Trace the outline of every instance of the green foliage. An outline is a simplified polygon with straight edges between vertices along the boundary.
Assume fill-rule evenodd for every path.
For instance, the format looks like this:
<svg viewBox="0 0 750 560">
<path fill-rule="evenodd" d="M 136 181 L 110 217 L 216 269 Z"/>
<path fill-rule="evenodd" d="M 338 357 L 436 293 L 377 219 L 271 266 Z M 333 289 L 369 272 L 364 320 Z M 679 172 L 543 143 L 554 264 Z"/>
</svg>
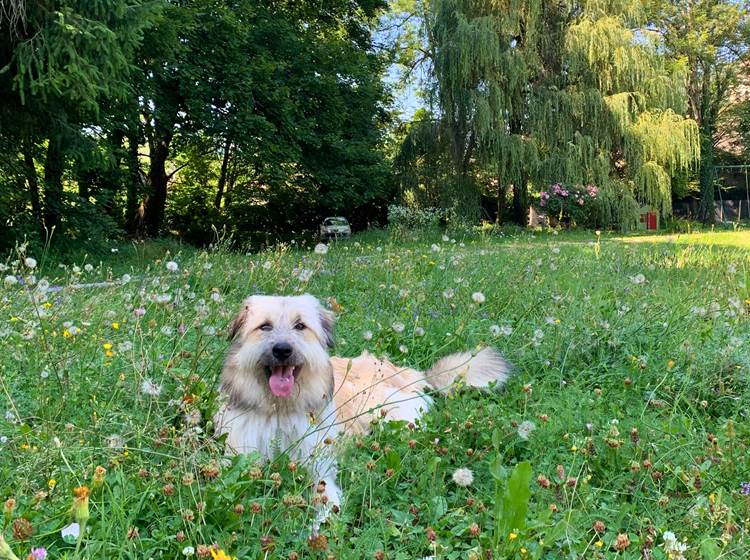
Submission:
<svg viewBox="0 0 750 560">
<path fill-rule="evenodd" d="M 694 169 L 701 151 L 696 123 L 683 116 L 687 106 L 687 67 L 683 60 L 665 56 L 663 39 L 648 30 L 658 10 L 640 1 L 543 3 L 533 0 L 487 3 L 437 0 L 424 13 L 426 46 L 432 65 L 430 87 L 439 110 L 438 134 L 417 130 L 417 135 L 433 141 L 430 149 L 402 150 L 401 157 L 413 156 L 411 165 L 400 165 L 412 173 L 411 184 L 419 184 L 423 190 L 446 191 L 442 167 L 423 165 L 415 158 L 442 152 L 453 167 L 454 179 L 448 187 L 461 204 L 478 205 L 477 198 L 465 190 L 466 184 L 479 191 L 497 198 L 501 212 L 507 190 L 513 189 L 515 219 L 525 220 L 526 190 L 529 185 L 590 182 L 599 185 L 605 198 L 628 197 L 624 203 L 610 204 L 602 214 L 609 225 L 623 226 L 635 222 L 638 203 L 653 205 L 665 216 L 670 215 L 673 179 Z M 421 145 L 411 132 L 404 138 L 404 145 Z"/>
<path fill-rule="evenodd" d="M 61 260 L 26 250 L 2 260 L 0 338 L 8 357 L 0 363 L 0 504 L 13 497 L 16 507 L 0 520 L 0 530 L 20 559 L 33 547 L 46 546 L 50 558 L 182 558 L 184 548 L 216 544 L 235 557 L 374 558 L 380 550 L 388 558 L 523 558 L 639 558 L 648 541 L 653 558 L 665 558 L 669 532 L 686 545 L 686 559 L 720 552 L 722 558 L 746 558 L 750 552 L 750 528 L 743 522 L 749 502 L 740 485 L 749 480 L 747 404 L 750 400 L 748 340 L 750 239 L 746 231 L 657 236 L 595 235 L 585 231 L 553 233 L 506 230 L 503 236 L 468 236 L 446 241 L 434 233 L 407 236 L 379 230 L 332 244 L 324 256 L 305 246 L 281 246 L 258 253 L 229 252 L 220 244 L 205 252 L 175 243 L 112 244 L 101 258 L 81 254 Z M 256 455 L 225 458 L 221 442 L 212 438 L 217 380 L 227 348 L 226 328 L 248 293 L 298 294 L 302 291 L 338 301 L 336 355 L 355 356 L 365 349 L 406 367 L 425 368 L 449 352 L 491 345 L 511 359 L 516 372 L 503 390 L 482 392 L 459 387 L 449 396 L 434 395 L 434 405 L 417 424 L 377 421 L 368 436 L 344 438 L 337 445 L 344 498 L 341 511 L 320 528 L 328 543 L 325 552 L 310 550 L 307 539 L 314 516 L 309 476 L 303 464 L 290 465 L 288 457 L 260 465 Z M 60 530 L 69 524 L 73 488 L 91 483 L 97 464 L 108 470 L 100 487 L 92 488 L 88 526 L 79 552 L 61 538 Z M 32 524 L 33 535 L 26 540 L 13 535 L 13 523 L 22 518 Z M 618 534 L 627 534 L 630 544 L 620 553 L 614 547 Z M 84 289 L 76 285 L 102 281 L 113 283 Z M 481 305 L 471 298 L 475 291 L 486 296 Z M 3 279 L 17 274 L 26 284 Z"/>
</svg>

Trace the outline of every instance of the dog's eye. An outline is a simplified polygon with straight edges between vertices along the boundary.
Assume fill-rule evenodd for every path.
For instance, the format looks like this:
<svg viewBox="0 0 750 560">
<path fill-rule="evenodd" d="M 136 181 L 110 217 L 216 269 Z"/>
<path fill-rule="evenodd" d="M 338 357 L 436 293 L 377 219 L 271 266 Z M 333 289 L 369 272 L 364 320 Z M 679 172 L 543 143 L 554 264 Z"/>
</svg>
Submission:
<svg viewBox="0 0 750 560">
<path fill-rule="evenodd" d="M 265 323 L 258 327 L 261 331 L 270 332 L 273 328 L 271 324 L 269 323 Z"/>
<path fill-rule="evenodd" d="M 306 327 L 307 326 L 303 323 L 299 322 L 300 323 L 295 324 L 294 329 L 297 330 L 301 331 L 305 329 Z"/>
</svg>

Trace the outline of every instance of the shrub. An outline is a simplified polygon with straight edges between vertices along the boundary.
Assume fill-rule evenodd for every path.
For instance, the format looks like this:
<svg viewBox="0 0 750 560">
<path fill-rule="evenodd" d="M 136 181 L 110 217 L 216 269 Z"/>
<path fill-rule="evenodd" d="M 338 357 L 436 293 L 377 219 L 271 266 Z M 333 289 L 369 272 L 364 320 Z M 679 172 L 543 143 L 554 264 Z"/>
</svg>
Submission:
<svg viewBox="0 0 750 560">
<path fill-rule="evenodd" d="M 598 200 L 599 188 L 593 185 L 579 185 L 568 187 L 556 182 L 546 191 L 541 192 L 538 204 L 539 210 L 549 216 L 551 222 L 574 225 L 590 225 L 596 212 L 595 207 Z"/>
<path fill-rule="evenodd" d="M 390 205 L 388 208 L 388 222 L 391 227 L 397 229 L 407 229 L 411 230 L 437 228 L 446 217 L 445 211 L 437 208 L 418 208 L 402 205 Z"/>
</svg>

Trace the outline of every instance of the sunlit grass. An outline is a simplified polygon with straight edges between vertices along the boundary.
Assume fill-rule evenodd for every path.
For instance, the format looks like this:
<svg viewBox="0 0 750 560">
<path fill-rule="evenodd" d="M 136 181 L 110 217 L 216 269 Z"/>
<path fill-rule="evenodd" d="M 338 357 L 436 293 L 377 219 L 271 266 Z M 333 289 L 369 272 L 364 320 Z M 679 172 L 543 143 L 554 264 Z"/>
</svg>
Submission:
<svg viewBox="0 0 750 560">
<path fill-rule="evenodd" d="M 666 236 L 619 236 L 614 234 L 529 232 L 451 239 L 440 234 L 374 232 L 330 245 L 326 255 L 292 245 L 252 255 L 217 248 L 204 252 L 175 244 L 122 245 L 103 262 L 38 262 L 32 270 L 18 254 L 7 261 L 0 298 L 0 499 L 15 499 L 3 522 L 5 538 L 21 558 L 43 545 L 53 558 L 181 558 L 191 553 L 208 558 L 213 542 L 239 558 L 419 558 L 480 558 L 492 547 L 496 557 L 541 558 L 615 556 L 628 538 L 622 557 L 639 558 L 644 547 L 665 559 L 671 531 L 686 542 L 686 558 L 742 558 L 748 551 L 749 498 L 741 485 L 749 480 L 750 327 L 750 242 L 745 231 Z M 438 402 L 420 426 L 379 425 L 370 437 L 341 444 L 341 482 L 346 497 L 342 511 L 323 528 L 324 540 L 306 541 L 312 514 L 304 468 L 282 459 L 260 466 L 255 456 L 224 461 L 220 444 L 211 439 L 216 382 L 227 345 L 225 329 L 243 298 L 252 293 L 290 293 L 311 292 L 338 310 L 336 354 L 355 355 L 364 349 L 421 369 L 448 352 L 494 345 L 516 365 L 516 374 L 504 391 L 486 394 L 466 390 Z M 509 531 L 495 504 L 514 466 L 526 461 L 533 470 L 529 511 L 521 525 Z M 92 482 L 97 464 L 108 469 L 101 488 L 92 488 L 89 522 L 79 548 L 63 541 L 59 531 L 71 523 L 72 489 Z M 459 468 L 473 471 L 469 486 L 456 485 L 452 473 Z M 474 291 L 486 296 L 482 305 L 471 300 Z M 391 327 L 396 321 L 406 326 L 400 334 Z M 105 280 L 109 286 L 84 287 Z"/>
</svg>

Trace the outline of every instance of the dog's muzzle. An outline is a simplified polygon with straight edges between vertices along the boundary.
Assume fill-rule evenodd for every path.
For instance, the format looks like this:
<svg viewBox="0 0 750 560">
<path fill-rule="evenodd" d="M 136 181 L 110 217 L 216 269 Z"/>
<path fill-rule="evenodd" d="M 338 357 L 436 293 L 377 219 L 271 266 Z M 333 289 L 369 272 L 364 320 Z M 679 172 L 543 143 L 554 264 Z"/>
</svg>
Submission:
<svg viewBox="0 0 750 560">
<path fill-rule="evenodd" d="M 294 387 L 296 377 L 301 369 L 302 365 L 296 358 L 293 347 L 289 343 L 283 342 L 278 342 L 272 346 L 269 358 L 265 366 L 269 387 L 273 395 L 280 398 L 285 398 L 290 396 Z"/>
</svg>

